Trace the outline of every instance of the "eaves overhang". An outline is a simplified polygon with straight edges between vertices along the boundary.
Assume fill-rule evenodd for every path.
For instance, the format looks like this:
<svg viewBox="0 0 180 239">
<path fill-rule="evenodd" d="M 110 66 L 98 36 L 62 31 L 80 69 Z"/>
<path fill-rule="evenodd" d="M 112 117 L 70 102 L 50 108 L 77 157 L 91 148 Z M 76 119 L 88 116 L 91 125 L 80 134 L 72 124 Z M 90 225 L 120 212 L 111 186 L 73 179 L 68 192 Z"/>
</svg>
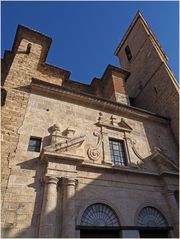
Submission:
<svg viewBox="0 0 180 239">
<path fill-rule="evenodd" d="M 31 93 L 34 90 L 46 93 L 49 95 L 61 96 L 75 100 L 80 100 L 78 101 L 89 103 L 89 104 L 98 106 L 103 110 L 107 109 L 116 112 L 121 112 L 132 115 L 132 116 L 136 116 L 150 120 L 157 121 L 165 124 L 169 124 L 170 120 L 170 119 L 159 115 L 155 113 L 150 112 L 146 110 L 127 105 L 109 100 L 106 99 L 101 97 L 86 93 L 78 91 L 73 90 L 68 88 L 43 81 L 38 79 L 32 78 L 31 87 Z"/>
</svg>

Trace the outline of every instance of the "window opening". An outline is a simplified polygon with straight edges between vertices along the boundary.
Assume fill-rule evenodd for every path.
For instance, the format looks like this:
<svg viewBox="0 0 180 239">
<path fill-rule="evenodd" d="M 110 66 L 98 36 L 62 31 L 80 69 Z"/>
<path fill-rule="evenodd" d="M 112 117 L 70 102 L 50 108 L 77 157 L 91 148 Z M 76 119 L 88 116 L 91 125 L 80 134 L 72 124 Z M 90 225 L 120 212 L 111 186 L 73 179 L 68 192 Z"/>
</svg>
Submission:
<svg viewBox="0 0 180 239">
<path fill-rule="evenodd" d="M 40 152 L 41 144 L 41 140 L 43 139 L 31 136 L 29 141 L 28 150 L 29 151 Z"/>
<path fill-rule="evenodd" d="M 95 203 L 97 204 L 90 205 L 84 212 L 81 219 L 81 225 L 86 226 L 93 226 L 102 227 L 107 226 L 112 227 L 119 226 L 119 220 L 117 216 L 113 210 L 108 206 L 104 204 L 99 203 Z"/>
<path fill-rule="evenodd" d="M 144 208 L 140 211 L 140 212 L 138 216 L 137 223 L 141 228 L 139 231 L 140 235 L 140 238 L 167 238 L 169 229 L 167 229 L 168 225 L 168 224 L 165 218 L 161 212 L 155 208 L 149 206 Z"/>
<path fill-rule="evenodd" d="M 138 226 L 151 227 L 159 227 L 168 226 L 167 222 L 165 218 L 160 211 L 155 208 L 151 207 L 144 207 L 140 212 L 137 220 Z"/>
<path fill-rule="evenodd" d="M 118 141 L 111 139 L 109 140 L 110 150 L 111 159 L 114 165 L 125 166 L 127 165 L 127 162 L 125 153 L 124 142 L 122 141 Z"/>
<path fill-rule="evenodd" d="M 132 58 L 131 50 L 130 50 L 129 46 L 126 46 L 125 51 L 128 61 L 130 61 Z"/>
</svg>

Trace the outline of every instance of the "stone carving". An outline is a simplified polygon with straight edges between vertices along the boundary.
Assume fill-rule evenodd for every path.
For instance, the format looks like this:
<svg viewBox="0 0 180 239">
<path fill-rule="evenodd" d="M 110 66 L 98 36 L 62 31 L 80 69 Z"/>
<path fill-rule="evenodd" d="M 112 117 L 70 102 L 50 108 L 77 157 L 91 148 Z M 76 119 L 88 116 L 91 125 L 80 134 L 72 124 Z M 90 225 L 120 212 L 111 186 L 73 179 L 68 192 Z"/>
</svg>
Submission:
<svg viewBox="0 0 180 239">
<path fill-rule="evenodd" d="M 143 161 L 143 157 L 138 153 L 135 147 L 136 141 L 131 139 L 132 138 L 126 138 L 129 139 L 130 143 L 131 143 L 132 149 L 134 153 L 139 159 Z"/>
<path fill-rule="evenodd" d="M 84 156 L 84 150 L 83 143 L 85 140 L 85 135 L 83 134 L 77 134 L 75 128 L 69 127 L 64 130 L 63 131 L 61 126 L 61 129 L 59 124 L 54 124 L 51 128 L 51 140 L 50 144 L 44 147 L 43 148 L 41 154 L 41 158 L 45 157 L 42 155 L 46 154 L 47 155 L 48 153 L 53 154 L 53 153 L 60 156 L 61 155 L 62 157 L 63 153 L 66 157 L 68 155 L 69 158 L 83 158 Z"/>
<path fill-rule="evenodd" d="M 68 138 L 72 138 L 74 135 L 76 131 L 74 128 L 70 127 L 68 127 L 64 132 L 64 133 Z"/>
<path fill-rule="evenodd" d="M 85 135 L 81 135 L 76 137 L 75 137 L 71 139 L 66 140 L 53 144 L 50 145 L 43 148 L 44 152 L 46 151 L 49 152 L 54 152 L 58 151 L 60 152 L 64 152 L 69 151 L 67 150 L 73 147 L 80 147 L 80 146 L 84 141 Z"/>
<path fill-rule="evenodd" d="M 91 160 L 96 161 L 100 158 L 100 152 L 98 150 L 99 147 L 102 142 L 102 134 L 99 132 L 96 131 L 92 134 L 97 137 L 98 137 L 98 141 L 96 146 L 90 146 L 87 151 L 88 156 Z"/>
<path fill-rule="evenodd" d="M 112 115 L 110 119 L 111 120 L 110 123 L 114 126 L 118 126 L 118 122 L 116 117 L 113 115 Z"/>
<path fill-rule="evenodd" d="M 52 127 L 51 143 L 52 144 L 54 144 L 58 142 L 60 137 L 61 137 L 61 133 L 60 126 L 59 124 L 54 124 Z"/>
<path fill-rule="evenodd" d="M 103 114 L 101 113 L 103 112 L 99 112 L 98 123 L 101 123 Z"/>
<path fill-rule="evenodd" d="M 120 122 L 117 117 L 113 115 L 112 114 L 110 118 L 106 118 L 106 120 L 101 112 L 99 114 L 98 120 L 96 124 L 98 126 L 109 128 L 114 130 L 123 131 L 121 132 L 126 132 L 130 133 L 132 130 L 132 128 L 127 124 L 123 118 L 121 118 Z"/>
<path fill-rule="evenodd" d="M 179 169 L 178 165 L 177 165 L 171 160 L 170 159 L 168 156 L 169 155 L 164 154 L 164 153 L 160 148 L 156 147 L 154 147 L 154 148 L 151 155 L 150 156 L 150 157 L 155 163 L 158 167 L 160 171 L 160 172 L 167 171 L 179 171 Z"/>
<path fill-rule="evenodd" d="M 60 132 L 60 125 L 58 124 L 54 124 L 52 127 L 53 134 L 55 132 L 57 132 L 55 133 Z"/>
</svg>

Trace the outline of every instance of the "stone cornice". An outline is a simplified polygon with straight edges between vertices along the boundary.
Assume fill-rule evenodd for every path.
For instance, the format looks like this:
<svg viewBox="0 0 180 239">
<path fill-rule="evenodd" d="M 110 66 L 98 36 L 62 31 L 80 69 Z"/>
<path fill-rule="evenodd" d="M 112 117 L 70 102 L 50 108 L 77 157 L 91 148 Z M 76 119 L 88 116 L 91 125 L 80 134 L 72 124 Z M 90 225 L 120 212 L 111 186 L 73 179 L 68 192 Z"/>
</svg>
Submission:
<svg viewBox="0 0 180 239">
<path fill-rule="evenodd" d="M 54 161 L 60 162 L 65 161 L 67 165 L 68 164 L 71 162 L 73 162 L 82 163 L 84 161 L 84 157 L 82 156 L 75 155 L 71 154 L 58 153 L 50 152 L 46 152 L 42 151 L 40 155 L 41 160 L 47 162 L 51 161 L 52 160 L 56 160 Z"/>
<path fill-rule="evenodd" d="M 165 175 L 176 176 L 178 177 L 179 175 L 179 173 L 168 171 L 167 171 L 160 173 L 152 172 L 140 169 L 132 168 L 128 166 L 123 167 L 111 166 L 104 165 L 92 164 L 84 162 L 78 166 L 77 170 L 81 168 L 87 168 L 97 171 L 105 171 L 107 174 L 108 170 L 111 174 L 113 170 L 113 173 L 127 173 L 143 175 L 149 176 L 153 176 L 157 177 Z"/>
<path fill-rule="evenodd" d="M 160 172 L 160 176 L 175 176 L 179 177 L 179 173 L 177 172 L 171 172 L 165 171 L 161 173 Z"/>
<path fill-rule="evenodd" d="M 82 92 L 79 92 L 60 86 L 46 82 L 33 78 L 31 84 L 31 89 L 33 93 L 33 90 L 41 92 L 43 92 L 57 96 L 66 97 L 74 100 L 78 100 L 82 102 L 88 103 L 92 105 L 99 106 L 101 110 L 103 109 L 112 110 L 114 114 L 114 112 L 121 112 L 127 114 L 129 114 L 133 116 L 155 121 L 162 123 L 169 124 L 169 119 L 167 118 L 151 112 L 131 106 L 111 101 L 97 96 Z"/>
<path fill-rule="evenodd" d="M 56 163 L 68 164 L 70 163 L 74 165 L 77 165 L 77 171 L 81 170 L 81 168 L 84 172 L 85 168 L 91 170 L 98 172 L 98 171 L 102 171 L 112 173 L 126 173 L 142 175 L 157 177 L 162 176 L 162 177 L 166 175 L 167 176 L 179 177 L 179 173 L 178 172 L 166 171 L 158 173 L 140 169 L 134 168 L 130 166 L 121 167 L 104 165 L 102 164 L 96 164 L 83 161 L 86 159 L 84 157 L 75 155 L 68 155 L 61 153 L 62 154 L 58 154 L 50 152 L 46 152 L 42 151 L 40 156 L 41 160 L 47 162 L 56 161 Z"/>
</svg>

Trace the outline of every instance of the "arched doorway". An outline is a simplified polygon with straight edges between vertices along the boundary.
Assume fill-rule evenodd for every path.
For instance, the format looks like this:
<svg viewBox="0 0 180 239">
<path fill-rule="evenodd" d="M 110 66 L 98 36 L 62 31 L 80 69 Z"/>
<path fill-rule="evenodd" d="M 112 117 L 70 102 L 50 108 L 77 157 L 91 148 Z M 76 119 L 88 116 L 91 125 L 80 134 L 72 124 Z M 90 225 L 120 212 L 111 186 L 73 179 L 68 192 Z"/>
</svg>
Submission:
<svg viewBox="0 0 180 239">
<path fill-rule="evenodd" d="M 83 238 L 116 238 L 120 237 L 119 227 L 120 225 L 119 220 L 114 210 L 105 204 L 101 203 L 96 203 L 87 207 L 83 214 L 81 218 L 81 224 L 80 237 Z"/>
<path fill-rule="evenodd" d="M 137 225 L 141 228 L 139 231 L 141 239 L 142 238 L 167 238 L 168 236 L 168 228 L 167 230 L 168 225 L 167 221 L 161 212 L 157 209 L 153 207 L 148 206 L 141 209 L 141 210 L 138 215 L 137 220 Z"/>
</svg>

